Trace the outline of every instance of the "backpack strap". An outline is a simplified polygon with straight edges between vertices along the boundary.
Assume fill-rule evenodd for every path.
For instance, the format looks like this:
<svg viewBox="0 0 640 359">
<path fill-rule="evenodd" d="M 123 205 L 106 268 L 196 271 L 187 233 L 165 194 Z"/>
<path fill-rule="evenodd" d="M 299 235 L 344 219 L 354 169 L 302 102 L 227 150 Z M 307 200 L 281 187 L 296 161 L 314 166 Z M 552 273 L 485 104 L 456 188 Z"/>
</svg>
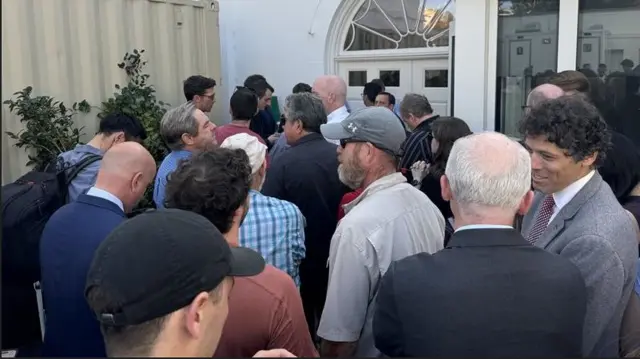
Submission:
<svg viewBox="0 0 640 359">
<path fill-rule="evenodd" d="M 71 181 L 83 170 L 88 166 L 93 163 L 97 161 L 102 159 L 102 156 L 95 154 L 90 154 L 84 158 L 80 161 L 74 166 L 72 171 L 66 176 L 66 182 L 67 186 L 70 185 Z"/>
</svg>

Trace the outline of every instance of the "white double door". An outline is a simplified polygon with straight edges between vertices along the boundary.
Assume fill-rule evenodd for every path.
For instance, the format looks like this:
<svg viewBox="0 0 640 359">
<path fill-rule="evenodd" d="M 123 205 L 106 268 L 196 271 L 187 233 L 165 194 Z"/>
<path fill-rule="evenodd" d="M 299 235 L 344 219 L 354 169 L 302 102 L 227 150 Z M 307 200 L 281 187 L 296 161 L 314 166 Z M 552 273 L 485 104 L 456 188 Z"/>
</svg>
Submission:
<svg viewBox="0 0 640 359">
<path fill-rule="evenodd" d="M 390 61 L 382 60 L 350 62 L 341 62 L 338 66 L 340 75 L 346 81 L 348 86 L 347 97 L 350 107 L 354 109 L 363 107 L 362 94 L 365 83 L 377 78 L 382 79 L 388 84 L 385 90 L 393 94 L 399 104 L 406 93 L 419 93 L 426 96 L 437 114 L 444 116 L 451 114 L 450 101 L 450 86 L 451 80 L 449 72 L 449 62 L 447 57 L 434 59 Z"/>
</svg>

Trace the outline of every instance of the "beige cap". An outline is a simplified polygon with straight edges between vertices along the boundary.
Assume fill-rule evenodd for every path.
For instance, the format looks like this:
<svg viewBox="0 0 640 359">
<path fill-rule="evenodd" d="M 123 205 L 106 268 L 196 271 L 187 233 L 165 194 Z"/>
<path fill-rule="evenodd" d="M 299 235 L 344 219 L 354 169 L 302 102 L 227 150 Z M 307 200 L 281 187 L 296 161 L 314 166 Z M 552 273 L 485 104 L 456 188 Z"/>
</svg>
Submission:
<svg viewBox="0 0 640 359">
<path fill-rule="evenodd" d="M 243 149 L 248 155 L 253 174 L 255 174 L 262 166 L 266 159 L 267 147 L 258 140 L 255 136 L 245 133 L 239 133 L 226 138 L 220 146 L 221 148 L 238 149 Z"/>
</svg>

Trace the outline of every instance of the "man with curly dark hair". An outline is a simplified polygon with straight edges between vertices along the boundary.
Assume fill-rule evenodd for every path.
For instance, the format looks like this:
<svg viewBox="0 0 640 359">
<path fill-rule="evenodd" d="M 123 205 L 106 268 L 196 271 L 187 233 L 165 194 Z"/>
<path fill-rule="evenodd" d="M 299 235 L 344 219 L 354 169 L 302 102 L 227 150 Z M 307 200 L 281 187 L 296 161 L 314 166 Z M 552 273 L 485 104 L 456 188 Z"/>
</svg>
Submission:
<svg viewBox="0 0 640 359">
<path fill-rule="evenodd" d="M 588 291 L 588 299 L 583 338 L 583 356 L 613 357 L 618 355 L 621 321 L 633 288 L 638 251 L 634 225 L 596 169 L 603 163 L 605 151 L 609 148 L 611 135 L 597 109 L 582 96 L 564 96 L 559 98 L 545 101 L 534 107 L 525 117 L 520 126 L 527 147 L 531 154 L 533 188 L 537 191 L 532 207 L 523 220 L 522 233 L 534 245 L 569 259 L 580 269 Z"/>
<path fill-rule="evenodd" d="M 256 351 L 283 348 L 301 357 L 317 357 L 317 351 L 313 345 L 306 321 L 299 292 L 292 278 L 286 273 L 270 265 L 266 265 L 264 271 L 254 277 L 234 278 L 234 286 L 229 297 L 229 313 L 215 357 L 251 357 Z M 218 148 L 200 153 L 181 163 L 169 177 L 166 189 L 166 204 L 168 208 L 176 208 L 198 213 L 214 224 L 223 235 L 231 247 L 239 247 L 239 239 L 240 227 L 249 210 L 249 193 L 251 186 L 252 169 L 248 155 L 243 149 Z"/>
</svg>

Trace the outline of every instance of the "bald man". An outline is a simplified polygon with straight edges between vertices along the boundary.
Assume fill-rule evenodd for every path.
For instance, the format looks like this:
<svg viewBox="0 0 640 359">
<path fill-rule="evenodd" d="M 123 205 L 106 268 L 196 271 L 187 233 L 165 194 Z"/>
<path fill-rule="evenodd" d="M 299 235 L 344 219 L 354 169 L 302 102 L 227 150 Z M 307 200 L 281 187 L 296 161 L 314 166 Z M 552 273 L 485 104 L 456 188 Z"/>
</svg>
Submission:
<svg viewBox="0 0 640 359">
<path fill-rule="evenodd" d="M 155 176 L 156 164 L 150 153 L 141 145 L 135 142 L 125 142 L 114 145 L 104 156 L 94 185 L 85 193 L 78 196 L 77 200 L 62 207 L 54 213 L 44 228 L 40 246 L 41 280 L 46 318 L 43 356 L 79 356 L 102 357 L 106 356 L 102 337 L 98 323 L 85 301 L 84 294 L 85 278 L 96 249 L 111 231 L 127 218 L 126 214 L 134 208 Z"/>
<path fill-rule="evenodd" d="M 559 87 L 555 85 L 551 84 L 543 84 L 534 88 L 529 94 L 527 98 L 527 104 L 526 108 L 528 113 L 530 108 L 534 107 L 546 100 L 553 99 L 563 96 L 565 94 L 563 90 Z"/>
<path fill-rule="evenodd" d="M 327 123 L 337 123 L 341 122 L 349 115 L 349 111 L 346 106 L 347 90 L 347 86 L 345 82 L 341 77 L 333 75 L 324 75 L 317 78 L 314 82 L 312 88 L 312 92 L 317 95 L 322 99 L 323 105 L 327 113 Z M 328 141 L 339 145 L 339 142 L 331 140 Z"/>
<path fill-rule="evenodd" d="M 333 75 L 324 75 L 317 78 L 314 82 L 311 91 L 322 99 L 323 105 L 327 113 L 327 123 L 336 122 L 340 122 L 349 115 L 349 110 L 346 103 L 347 93 L 347 85 L 341 77 Z M 272 162 L 285 150 L 290 147 L 287 143 L 285 134 L 283 132 L 279 137 L 276 143 L 271 149 L 269 153 Z M 328 141 L 338 145 L 339 143 L 335 141 Z"/>
<path fill-rule="evenodd" d="M 328 115 L 327 123 L 340 122 L 350 114 L 345 106 L 347 91 L 347 86 L 345 82 L 341 77 L 333 75 L 324 75 L 317 78 L 314 82 L 312 88 L 312 92 L 321 98 L 326 111 Z"/>
</svg>

